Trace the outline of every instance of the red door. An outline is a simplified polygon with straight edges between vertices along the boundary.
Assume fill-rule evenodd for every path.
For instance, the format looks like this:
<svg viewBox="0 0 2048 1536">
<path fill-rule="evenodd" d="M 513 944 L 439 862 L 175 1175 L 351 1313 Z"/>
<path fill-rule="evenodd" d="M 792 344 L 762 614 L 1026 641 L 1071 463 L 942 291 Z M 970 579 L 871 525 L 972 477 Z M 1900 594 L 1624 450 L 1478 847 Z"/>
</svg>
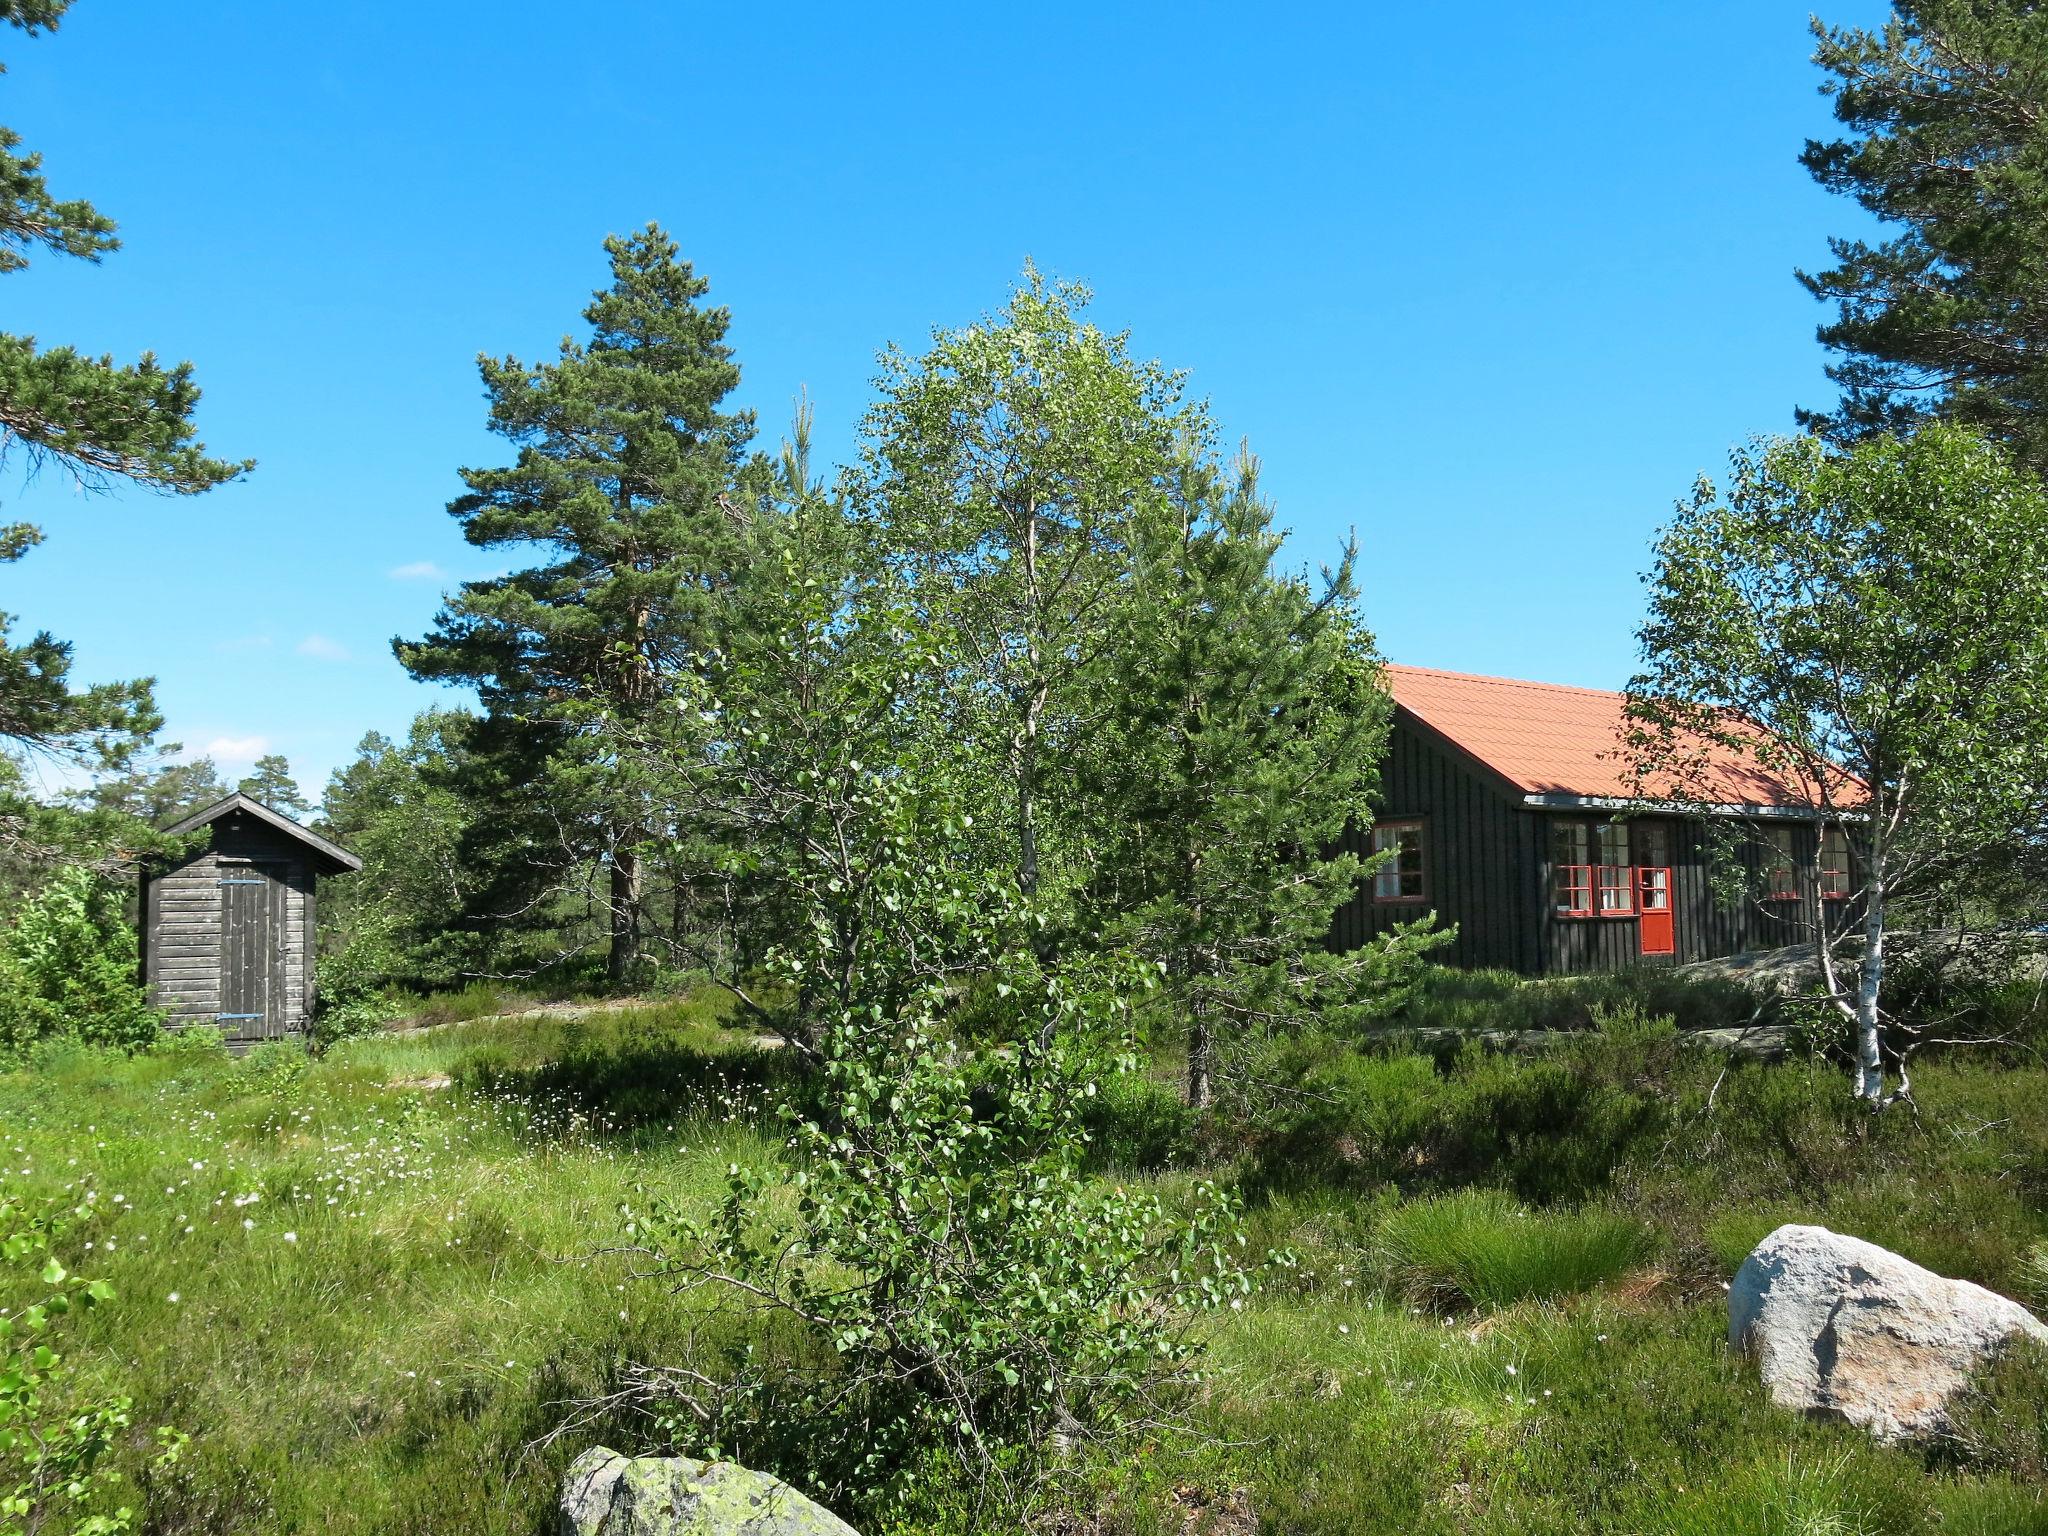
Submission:
<svg viewBox="0 0 2048 1536">
<path fill-rule="evenodd" d="M 1638 870 L 1639 894 L 1639 949 L 1643 956 L 1667 956 L 1675 954 L 1675 935 L 1671 897 L 1671 869 L 1645 867 Z"/>
</svg>

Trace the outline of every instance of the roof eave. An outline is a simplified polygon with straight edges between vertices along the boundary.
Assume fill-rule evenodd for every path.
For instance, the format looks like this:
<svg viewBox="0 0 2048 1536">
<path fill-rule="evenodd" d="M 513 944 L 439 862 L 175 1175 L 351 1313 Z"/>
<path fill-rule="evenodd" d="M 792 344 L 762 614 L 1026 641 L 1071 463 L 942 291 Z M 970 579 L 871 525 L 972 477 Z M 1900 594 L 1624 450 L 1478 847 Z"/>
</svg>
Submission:
<svg viewBox="0 0 2048 1536">
<path fill-rule="evenodd" d="M 1592 809 L 1628 812 L 1736 818 L 1770 818 L 1809 821 L 1826 818 L 1831 812 L 1819 805 L 1746 803 L 1704 804 L 1694 802 L 1576 794 L 1560 792 L 1528 792 L 1523 797 L 1523 803 L 1533 808 L 1552 809 Z M 1837 817 L 1852 818 L 1854 813 L 1836 811 Z"/>
<path fill-rule="evenodd" d="M 247 795 L 237 791 L 210 805 L 188 815 L 165 829 L 166 835 L 177 836 L 195 831 L 232 812 L 246 812 L 265 825 L 301 843 L 329 865 L 323 872 L 331 874 L 359 871 L 363 867 L 361 858 Z"/>
</svg>

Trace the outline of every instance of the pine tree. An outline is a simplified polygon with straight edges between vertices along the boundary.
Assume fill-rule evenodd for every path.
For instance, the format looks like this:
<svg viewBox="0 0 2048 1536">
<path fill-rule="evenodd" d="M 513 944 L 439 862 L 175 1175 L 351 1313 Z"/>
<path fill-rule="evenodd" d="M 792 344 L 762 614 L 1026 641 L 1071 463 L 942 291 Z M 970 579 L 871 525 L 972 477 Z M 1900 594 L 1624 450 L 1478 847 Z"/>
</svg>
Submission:
<svg viewBox="0 0 2048 1536">
<path fill-rule="evenodd" d="M 305 798 L 293 775 L 287 758 L 281 754 L 265 754 L 257 759 L 250 774 L 242 778 L 236 786 L 239 792 L 284 815 L 303 821 L 313 813 L 314 805 Z"/>
<path fill-rule="evenodd" d="M 222 798 L 227 792 L 212 758 L 202 756 L 188 761 L 181 758 L 183 744 L 171 742 L 152 745 L 121 772 L 99 778 L 89 787 L 70 796 L 72 805 L 85 812 L 97 811 L 127 817 L 146 827 L 158 828 Z"/>
<path fill-rule="evenodd" d="M 1447 937 L 1422 922 L 1348 955 L 1327 950 L 1333 917 L 1370 869 L 1341 845 L 1348 825 L 1368 820 L 1391 720 L 1374 645 L 1355 607 L 1351 548 L 1316 589 L 1275 569 L 1282 541 L 1258 486 L 1258 463 L 1246 452 L 1228 474 L 1200 458 L 1183 462 L 1172 497 L 1143 522 L 1134 550 L 1134 581 L 1105 657 L 1113 721 L 1109 750 L 1089 759 L 1112 775 L 1096 792 L 1120 810 L 1121 839 L 1099 851 L 1101 926 L 1129 928 L 1140 951 L 1158 960 L 1173 1012 L 1186 1028 L 1186 1098 L 1196 1108 L 1209 1104 L 1220 1071 L 1248 1045 L 1310 1020 L 1340 1025 L 1397 1002 L 1424 955 Z"/>
<path fill-rule="evenodd" d="M 606 722 L 653 707 L 655 670 L 700 645 L 710 605 L 727 582 L 739 548 L 732 491 L 745 468 L 754 416 L 720 409 L 740 378 L 726 337 L 729 311 L 698 305 L 707 288 L 658 225 L 605 242 L 613 279 L 582 313 L 592 332 L 587 344 L 567 339 L 549 364 L 481 357 L 492 430 L 519 448 L 511 465 L 462 471 L 468 492 L 449 505 L 469 542 L 481 548 L 530 550 L 539 562 L 499 578 L 465 583 L 424 640 L 394 643 L 399 659 L 418 678 L 472 683 L 490 716 L 515 720 L 545 741 L 544 756 L 526 765 L 528 779 L 546 773 L 542 795 L 590 840 L 582 852 L 609 865 L 612 978 L 624 983 L 637 960 L 643 914 L 641 859 L 650 831 L 645 793 L 605 750 Z"/>
<path fill-rule="evenodd" d="M 209 458 L 196 439 L 191 417 L 199 398 L 189 362 L 166 368 L 147 352 L 132 366 L 65 347 L 42 348 L 34 337 L 0 332 L 0 465 L 19 452 L 26 469 L 58 468 L 88 490 L 124 480 L 174 494 L 197 494 L 234 478 L 253 466 Z M 17 646 L 4 640 L 10 616 L 0 614 L 0 739 L 81 762 L 115 767 L 160 725 L 147 681 L 106 684 L 75 691 L 69 686 L 70 646 L 44 632 Z M 35 250 L 96 262 L 119 247 L 114 223 L 86 201 L 53 195 L 37 154 L 22 153 L 19 135 L 0 126 L 0 274 L 22 270 Z M 69 0 L 0 0 L 0 18 L 30 36 L 57 27 Z M 20 560 L 43 536 L 31 523 L 0 526 L 0 565 Z"/>
<path fill-rule="evenodd" d="M 2036 473 L 2048 473 L 2048 271 L 2040 255 L 2048 246 L 2048 11 L 2012 0 L 1900 0 L 1882 30 L 1816 26 L 1816 61 L 1831 77 L 1824 86 L 1848 135 L 1807 145 L 1801 161 L 1822 186 L 1852 198 L 1896 232 L 1879 241 L 1834 239 L 1832 268 L 1798 275 L 1809 291 L 1838 310 L 1818 338 L 1842 356 L 1828 370 L 1843 392 L 1833 410 L 1798 412 L 1801 426 L 1838 440 L 1912 428 L 1930 415 L 1953 419 L 2001 440 Z"/>
</svg>

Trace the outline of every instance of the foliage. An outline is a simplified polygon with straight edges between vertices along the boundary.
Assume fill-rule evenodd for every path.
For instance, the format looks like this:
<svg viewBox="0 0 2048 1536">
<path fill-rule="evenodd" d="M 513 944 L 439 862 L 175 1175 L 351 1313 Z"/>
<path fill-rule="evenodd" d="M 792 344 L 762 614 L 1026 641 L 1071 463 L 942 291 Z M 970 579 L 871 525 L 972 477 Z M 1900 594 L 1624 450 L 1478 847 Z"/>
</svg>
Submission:
<svg viewBox="0 0 2048 1536">
<path fill-rule="evenodd" d="M 33 337 L 0 333 L 0 461 L 18 448 L 31 470 L 54 464 L 90 490 L 120 479 L 178 494 L 199 493 L 236 477 L 252 466 L 207 458 L 190 419 L 199 399 L 189 362 L 165 369 L 147 352 L 132 366 L 87 356 L 67 347 L 41 348 Z M 44 632 L 19 645 L 4 642 L 9 618 L 0 615 L 0 743 L 51 753 L 81 764 L 116 766 L 160 724 L 147 681 L 98 684 L 74 692 L 68 681 L 72 648 Z M 114 224 L 84 200 L 58 198 L 49 188 L 38 154 L 22 154 L 19 135 L 0 126 L 0 275 L 24 268 L 33 250 L 95 262 L 119 247 Z M 30 35 L 57 25 L 67 5 L 47 0 L 0 11 L 0 18 Z M 0 564 L 18 560 L 43 537 L 34 525 L 0 525 Z"/>
<path fill-rule="evenodd" d="M 250 774 L 241 778 L 236 787 L 239 792 L 288 817 L 303 822 L 310 818 L 316 808 L 305 797 L 293 776 L 287 758 L 281 754 L 265 754 L 257 759 Z"/>
<path fill-rule="evenodd" d="M 1651 1018 L 1669 1017 L 1679 1030 L 1720 1029 L 1783 1022 L 1779 1000 L 1759 994 L 1727 977 L 1688 975 L 1664 966 L 1531 980 L 1509 971 L 1427 967 L 1389 1022 L 1393 1032 L 1430 1030 L 1520 1032 L 1594 1029 L 1605 1016 L 1635 1013 Z"/>
<path fill-rule="evenodd" d="M 387 984 L 394 964 L 390 932 L 378 913 L 371 913 L 367 919 L 358 922 L 338 947 L 316 957 L 316 1010 L 308 1031 L 311 1043 L 318 1049 L 380 1029 L 400 1012 Z"/>
<path fill-rule="evenodd" d="M 79 809 L 114 813 L 146 828 L 158 828 L 221 799 L 228 793 L 213 760 L 203 755 L 186 761 L 182 744 L 175 742 L 152 743 L 119 772 L 102 775 L 70 798 Z"/>
<path fill-rule="evenodd" d="M 654 669 L 692 657 L 704 645 L 708 606 L 731 577 L 740 550 L 734 492 L 754 429 L 752 414 L 720 409 L 740 377 L 726 341 L 729 312 L 697 303 L 708 289 L 658 225 L 605 243 L 613 280 L 582 312 L 592 331 L 588 344 L 565 340 L 555 361 L 530 366 L 509 358 L 480 358 L 492 430 L 519 448 L 512 465 L 463 470 L 467 492 L 448 507 L 470 542 L 481 549 L 530 551 L 542 563 L 466 584 L 445 605 L 432 634 L 394 649 L 415 677 L 475 684 L 488 714 L 523 726 L 525 802 L 555 829 L 554 879 L 595 860 L 608 867 L 612 980 L 625 983 L 636 969 L 643 918 L 642 850 L 656 834 L 642 788 L 621 773 L 585 735 L 610 719 L 638 720 L 654 700 Z M 544 888 L 550 865 L 529 876 Z"/>
<path fill-rule="evenodd" d="M 51 1250 L 54 1240 L 93 1214 L 87 1205 L 64 1210 L 49 1202 L 32 1203 L 6 1181 L 0 1181 L 0 1536 L 63 1530 L 71 1536 L 112 1536 L 131 1527 L 134 1513 L 130 1506 L 103 1507 L 122 1478 L 107 1454 L 131 1424 L 132 1401 L 123 1395 L 78 1402 L 67 1397 L 67 1366 L 57 1348 L 60 1323 L 73 1311 L 111 1301 L 114 1292 L 107 1282 L 73 1275 Z M 159 1429 L 159 1468 L 177 1459 L 184 1436 Z"/>
<path fill-rule="evenodd" d="M 1650 1233 L 1630 1218 L 1595 1209 L 1528 1210 L 1496 1190 L 1468 1190 L 1403 1205 L 1383 1222 L 1378 1235 L 1392 1270 L 1408 1294 L 1437 1303 L 1501 1306 L 1525 1299 L 1550 1299 L 1582 1292 L 1615 1279 L 1649 1255 Z"/>
<path fill-rule="evenodd" d="M 323 969 L 322 993 L 335 1001 L 362 998 L 389 984 L 444 988 L 490 960 L 495 934 L 480 932 L 470 910 L 471 897 L 488 881 L 464 840 L 479 818 L 467 769 L 477 722 L 465 712 L 436 710 L 415 717 L 402 744 L 373 731 L 364 737 L 353 761 L 334 771 L 323 794 L 320 831 L 362 858 L 362 871 L 331 879 L 323 887 L 320 918 L 333 946 L 321 960 L 332 964 L 332 988 Z"/>
<path fill-rule="evenodd" d="M 1435 1057 L 1406 1052 L 1377 1054 L 1329 1040 L 1305 1041 L 1282 1057 L 1284 1095 L 1257 1138 L 1256 1184 L 1272 1188 L 1299 1187 L 1303 1182 L 1430 1189 L 1475 1182 L 1504 1183 L 1525 1199 L 1548 1202 L 1577 1200 L 1606 1189 L 1626 1159 L 1669 1132 L 1674 1106 L 1657 1082 L 1686 1048 L 1667 1025 L 1619 1014 L 1602 1020 L 1613 1036 L 1579 1039 L 1528 1060 L 1470 1041 L 1440 1067 Z"/>
<path fill-rule="evenodd" d="M 1046 897 L 1048 920 L 1065 921 L 1064 903 L 1092 868 L 1089 846 L 1105 807 L 1076 792 L 1076 771 L 1111 742 L 1103 731 L 1121 701 L 1103 685 L 1117 608 L 1128 587 L 1140 523 L 1162 505 L 1187 447 L 1208 433 L 1200 412 L 1183 401 L 1179 375 L 1131 355 L 1127 335 L 1104 332 L 1084 315 L 1090 296 L 1080 285 L 1053 282 L 1029 267 L 1003 311 L 964 328 L 936 331 L 931 349 L 917 358 L 893 347 L 882 356 L 881 397 L 867 414 L 860 468 L 849 484 L 851 506 L 902 583 L 944 681 L 945 728 L 1000 811 L 985 818 L 986 862 L 1007 872 L 1025 897 Z"/>
<path fill-rule="evenodd" d="M 512 1018 L 352 1041 L 284 1072 L 219 1055 L 54 1053 L 0 1077 L 7 1160 L 33 1195 L 76 1205 L 98 1188 L 91 1266 L 119 1289 L 119 1305 L 73 1314 L 67 1360 L 80 1401 L 128 1394 L 135 1423 L 200 1426 L 178 1466 L 156 1475 L 132 1437 L 110 1450 L 147 1528 L 245 1534 L 317 1529 L 335 1536 L 508 1536 L 551 1514 L 563 1469 L 588 1444 L 653 1445 L 661 1432 L 629 1406 L 626 1362 L 725 1359 L 828 1365 L 797 1330 L 725 1331 L 691 1298 L 636 1281 L 630 1256 L 600 1251 L 605 1214 L 646 1186 L 708 1221 L 726 1197 L 729 1166 L 776 1167 L 783 1135 L 776 1108 L 803 1075 L 791 1054 L 719 1026 L 726 1004 L 709 991 L 674 1008 Z M 1602 1072 L 1670 1100 L 1673 1119 L 1640 1138 L 1603 1187 L 1565 1200 L 1639 1220 L 1657 1235 L 1651 1274 L 1577 1297 L 1443 1318 L 1400 1299 L 1377 1235 L 1401 1198 L 1303 1172 L 1298 1189 L 1249 1201 L 1248 1251 L 1295 1250 L 1236 1310 L 1213 1313 L 1200 1387 L 1178 1414 L 1191 1431 L 1097 1453 L 1080 1440 L 1031 1519 L 1123 1536 L 1250 1528 L 1372 1536 L 1787 1531 L 1792 1511 L 1876 1534 L 2031 1531 L 2048 1511 L 2040 1486 L 1957 1456 L 1938 1464 L 1772 1406 L 1751 1365 L 1726 1351 L 1724 1279 L 1769 1224 L 1805 1219 L 1870 1238 L 1940 1270 L 2020 1296 L 2026 1252 L 2048 1237 L 2048 1077 L 2036 1062 L 1991 1068 L 1977 1055 L 1930 1055 L 1916 1075 L 1920 1117 L 1861 1115 L 1826 1065 L 1754 1063 L 1731 1067 L 1710 1115 L 1699 1110 L 1726 1063 L 1708 1050 L 1623 1046 L 1583 1036 L 1563 1048 L 1609 1053 Z M 932 1483 L 884 1523 L 842 1505 L 864 1530 L 947 1536 L 988 1529 L 959 1491 Z M 1178 1208 L 1204 1171 L 1228 1177 L 1234 1144 L 1196 1170 L 1095 1182 Z M 1561 1120 L 1547 1140 L 1566 1163 L 1578 1128 Z M 1487 1064 L 1506 1078 L 1541 1062 L 1497 1053 Z M 1734 1257 L 1725 1267 L 1702 1250 L 1711 1226 Z M 801 1480 L 813 1446 L 780 1463 Z"/>
<path fill-rule="evenodd" d="M 1837 453 L 1812 439 L 1765 443 L 1736 453 L 1726 496 L 1704 478 L 1659 540 L 1641 643 L 1644 669 L 1630 684 L 1637 770 L 1646 796 L 1707 801 L 1727 796 L 1697 774 L 1709 745 L 1804 789 L 1824 827 L 1841 832 L 1855 853 L 1855 900 L 1827 904 L 1855 917 L 1815 935 L 1835 1006 L 1856 1027 L 1856 1094 L 1874 1105 L 1888 1101 L 1887 1064 L 1898 1066 L 1897 1094 L 1909 1094 L 1910 1035 L 1884 1014 L 1885 935 L 1917 907 L 1923 924 L 1966 899 L 1987 850 L 2008 850 L 2048 819 L 2048 496 L 1993 448 L 1957 428 L 1930 426 L 1908 441 L 1879 436 Z"/>
<path fill-rule="evenodd" d="M 1427 953 L 1451 937 L 1426 919 L 1340 956 L 1325 945 L 1335 914 L 1378 863 L 1342 849 L 1346 831 L 1369 818 L 1392 712 L 1371 640 L 1356 609 L 1351 547 L 1317 590 L 1274 569 L 1281 543 L 1248 452 L 1229 475 L 1199 458 L 1183 461 L 1167 495 L 1134 524 L 1130 597 L 1113 611 L 1105 690 L 1115 702 L 1098 734 L 1112 750 L 1083 757 L 1106 803 L 1089 906 L 1161 965 L 1169 1008 L 1186 1022 L 1187 1100 L 1206 1107 L 1218 1075 L 1244 1086 L 1265 1043 L 1313 1022 L 1340 1029 L 1397 1007 Z"/>
<path fill-rule="evenodd" d="M 703 669 L 669 677 L 682 727 L 670 750 L 685 815 L 715 825 L 776 926 L 759 982 L 726 981 L 817 1073 L 792 1105 L 794 1178 L 740 1168 L 715 1216 L 656 1204 L 627 1218 L 671 1286 L 738 1312 L 723 1336 L 792 1329 L 797 1341 L 771 1359 L 694 1352 L 682 1365 L 649 1371 L 650 1384 L 676 1401 L 680 1437 L 779 1465 L 838 1494 L 908 1499 L 934 1460 L 984 1498 L 1014 1504 L 1037 1484 L 1051 1436 L 1123 1440 L 1158 1410 L 1153 1394 L 1190 1359 L 1192 1313 L 1244 1283 L 1222 1249 L 1231 1208 L 1213 1192 L 1173 1220 L 1157 1199 L 1094 1187 L 1085 1171 L 1082 1115 L 1127 1027 L 1127 1006 L 1156 971 L 1115 952 L 1041 947 L 1046 901 L 1026 898 L 1009 855 L 989 856 L 976 754 L 947 743 L 933 699 L 934 628 L 889 567 L 866 564 L 837 509 L 805 484 L 799 445 L 782 466 L 785 503 L 762 529 L 767 554 L 740 593 L 758 615 Z M 968 987 L 993 1001 L 987 1031 L 970 1040 L 951 1027 Z M 699 725 L 720 732 L 716 752 L 700 751 Z"/>
<path fill-rule="evenodd" d="M 61 871 L 40 890 L 20 903 L 0 937 L 0 1051 L 17 1052 L 42 1039 L 71 1038 L 89 1044 L 136 1050 L 154 1043 L 160 1032 L 160 1018 L 137 981 L 136 937 L 122 915 L 121 895 L 109 881 L 90 870 L 75 867 Z"/>
<path fill-rule="evenodd" d="M 1821 186 L 1852 198 L 1886 227 L 1883 239 L 1832 239 L 1833 267 L 1800 277 L 1813 296 L 1837 307 L 1819 338 L 1841 356 L 1828 371 L 1844 392 L 1834 410 L 1801 412 L 1801 425 L 1834 437 L 1910 430 L 1933 416 L 1963 423 L 2007 444 L 2018 462 L 2037 475 L 2048 468 L 2048 379 L 2037 360 L 2039 315 L 2048 296 L 2038 255 L 2048 231 L 2048 18 L 2031 6 L 1963 0 L 1898 0 L 1882 29 L 1815 25 L 1817 53 L 1844 136 L 1807 145 L 1802 161 Z"/>
<path fill-rule="evenodd" d="M 1106 1446 L 1162 1425 L 1163 1391 L 1196 1354 L 1195 1315 L 1245 1295 L 1249 1281 L 1235 1262 L 1232 1201 L 1208 1186 L 1172 1218 L 1157 1195 L 1091 1186 L 1080 1167 L 1079 1114 L 1101 1086 L 1071 1042 L 1103 1001 L 1046 982 L 1031 1002 L 1044 1027 L 993 1059 L 973 1060 L 948 1047 L 937 1026 L 938 990 L 903 1019 L 852 1018 L 822 1040 L 821 1112 L 797 1125 L 793 1211 L 759 1170 L 735 1170 L 727 1200 L 707 1219 L 659 1205 L 629 1228 L 660 1255 L 660 1274 L 684 1290 L 715 1286 L 747 1313 L 793 1320 L 810 1336 L 794 1363 L 742 1358 L 728 1382 L 710 1381 L 701 1362 L 665 1378 L 689 1409 L 683 1433 L 731 1452 L 801 1455 L 802 1474 L 838 1497 L 903 1498 L 935 1448 L 945 1451 L 944 1477 L 1006 1504 L 1029 1494 L 1051 1447 L 1066 1438 Z M 1032 967 L 1016 955 L 1007 962 L 1021 980 Z"/>
</svg>

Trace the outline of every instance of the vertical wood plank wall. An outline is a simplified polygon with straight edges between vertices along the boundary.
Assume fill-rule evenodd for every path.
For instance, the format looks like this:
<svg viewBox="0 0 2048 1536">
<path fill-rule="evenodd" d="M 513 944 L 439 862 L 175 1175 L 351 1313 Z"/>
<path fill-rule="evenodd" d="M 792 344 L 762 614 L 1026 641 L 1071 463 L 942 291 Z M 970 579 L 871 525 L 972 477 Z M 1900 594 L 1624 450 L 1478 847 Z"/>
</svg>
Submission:
<svg viewBox="0 0 2048 1536">
<path fill-rule="evenodd" d="M 1710 882 L 1707 826 L 1694 819 L 1641 817 L 1666 824 L 1673 863 L 1674 956 L 1643 958 L 1637 918 L 1561 918 L 1552 901 L 1551 826 L 1558 818 L 1601 819 L 1599 811 L 1531 808 L 1428 735 L 1397 717 L 1382 770 L 1377 819 L 1423 821 L 1428 900 L 1420 905 L 1376 903 L 1367 885 L 1336 914 L 1332 946 L 1347 950 L 1431 911 L 1459 934 L 1436 958 L 1462 968 L 1503 968 L 1529 975 L 1564 974 L 1686 962 L 1809 941 L 1821 907 L 1814 868 L 1818 837 L 1813 826 L 1793 823 L 1793 847 L 1801 894 L 1797 903 L 1719 902 Z M 1343 847 L 1369 855 L 1369 825 L 1347 831 Z M 1761 861 L 1757 848 L 1744 848 L 1742 861 L 1753 876 Z"/>
<path fill-rule="evenodd" d="M 1467 968 L 1499 967 L 1535 974 L 1542 966 L 1541 893 L 1538 883 L 1534 822 L 1516 802 L 1453 755 L 1397 720 L 1382 766 L 1379 820 L 1422 819 L 1427 900 L 1419 905 L 1375 903 L 1368 883 L 1337 915 L 1333 942 L 1346 950 L 1434 911 L 1445 924 L 1457 923 L 1457 939 L 1436 954 L 1443 962 Z M 1369 826 L 1349 830 L 1344 845 L 1364 856 L 1370 853 Z"/>
</svg>

